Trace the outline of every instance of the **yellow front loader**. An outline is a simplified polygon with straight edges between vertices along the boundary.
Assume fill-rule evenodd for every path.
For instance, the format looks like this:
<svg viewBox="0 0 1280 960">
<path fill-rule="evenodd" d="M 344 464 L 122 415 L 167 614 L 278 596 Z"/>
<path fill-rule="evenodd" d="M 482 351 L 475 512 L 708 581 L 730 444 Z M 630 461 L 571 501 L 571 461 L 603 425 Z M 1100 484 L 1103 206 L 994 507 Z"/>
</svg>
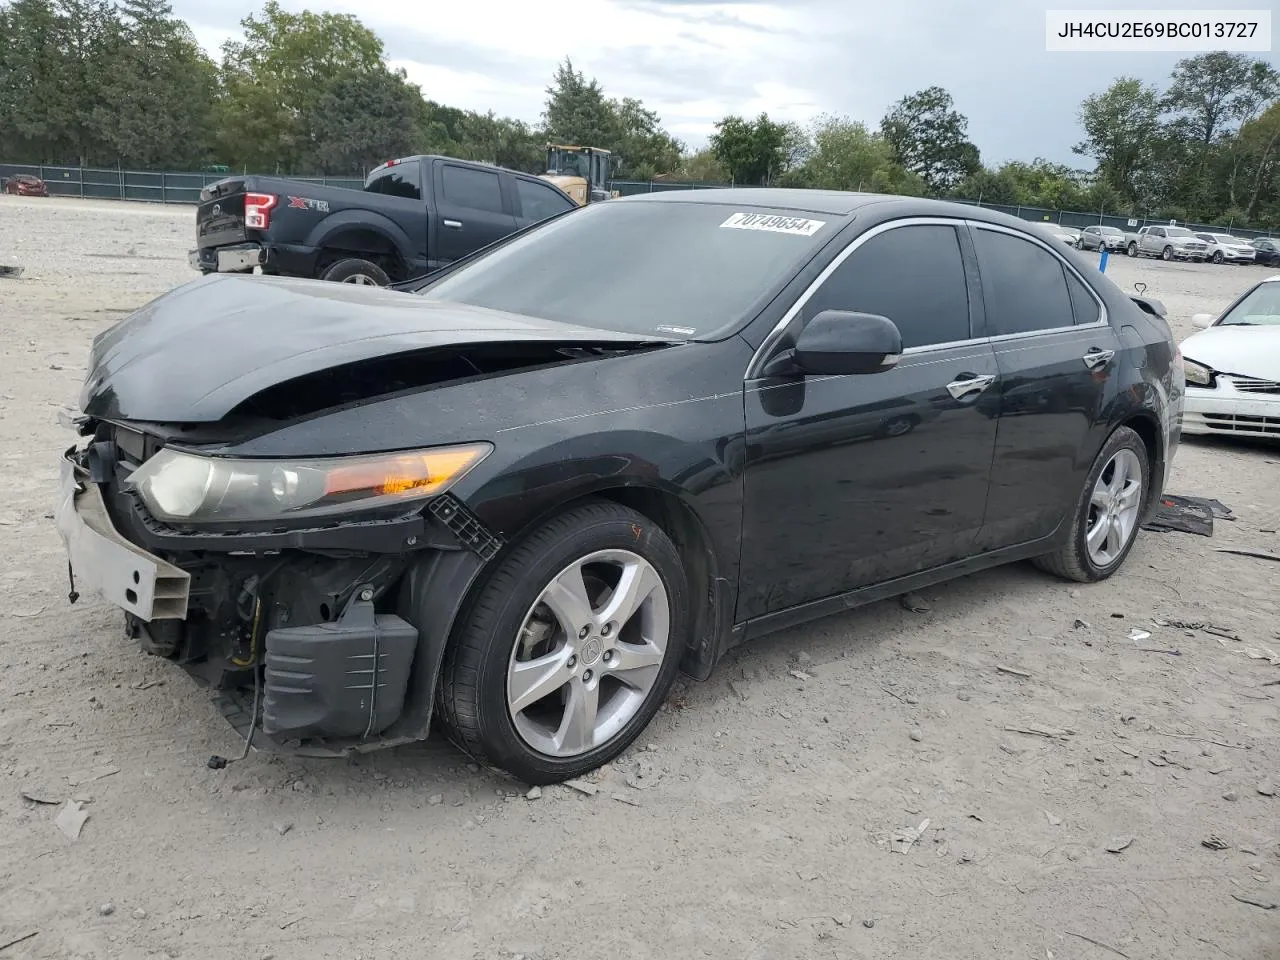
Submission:
<svg viewBox="0 0 1280 960">
<path fill-rule="evenodd" d="M 542 177 L 557 186 L 580 206 L 620 196 L 620 191 L 609 191 L 608 186 L 611 173 L 612 155 L 610 151 L 598 148 L 569 145 L 547 144 L 547 171 Z"/>
</svg>

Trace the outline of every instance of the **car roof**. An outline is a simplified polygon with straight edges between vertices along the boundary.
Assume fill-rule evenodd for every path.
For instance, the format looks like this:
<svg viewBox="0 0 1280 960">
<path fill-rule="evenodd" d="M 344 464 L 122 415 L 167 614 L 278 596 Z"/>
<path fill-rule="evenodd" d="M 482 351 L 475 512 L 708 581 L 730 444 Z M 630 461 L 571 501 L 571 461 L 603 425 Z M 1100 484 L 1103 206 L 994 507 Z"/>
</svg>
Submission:
<svg viewBox="0 0 1280 960">
<path fill-rule="evenodd" d="M 892 217 L 939 216 L 979 221 L 1026 231 L 1036 223 L 991 209 L 958 202 L 863 192 L 760 187 L 756 188 L 734 188 L 678 189 L 632 195 L 608 201 L 612 203 L 693 203 L 743 207 L 786 209 L 838 216 L 853 216 L 861 209 L 876 205 L 879 213 L 888 212 Z"/>
</svg>

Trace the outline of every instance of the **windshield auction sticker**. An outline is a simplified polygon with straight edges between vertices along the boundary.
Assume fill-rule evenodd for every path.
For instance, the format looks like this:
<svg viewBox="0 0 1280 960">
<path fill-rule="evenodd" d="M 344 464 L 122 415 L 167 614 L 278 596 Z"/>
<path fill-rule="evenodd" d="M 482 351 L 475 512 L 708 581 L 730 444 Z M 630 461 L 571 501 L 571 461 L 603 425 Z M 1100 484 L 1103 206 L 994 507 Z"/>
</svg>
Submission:
<svg viewBox="0 0 1280 960">
<path fill-rule="evenodd" d="M 732 215 L 720 225 L 722 229 L 738 229 L 774 232 L 808 237 L 813 235 L 826 225 L 826 221 L 802 218 L 740 212 Z"/>
</svg>

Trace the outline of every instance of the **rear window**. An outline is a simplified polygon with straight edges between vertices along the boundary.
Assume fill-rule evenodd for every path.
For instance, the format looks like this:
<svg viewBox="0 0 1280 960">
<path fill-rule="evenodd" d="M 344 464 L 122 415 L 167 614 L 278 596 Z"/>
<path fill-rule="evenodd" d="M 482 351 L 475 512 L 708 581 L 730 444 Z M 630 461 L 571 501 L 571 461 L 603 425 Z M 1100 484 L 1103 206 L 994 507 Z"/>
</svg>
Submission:
<svg viewBox="0 0 1280 960">
<path fill-rule="evenodd" d="M 762 299 L 791 277 L 843 224 L 843 217 L 781 209 L 741 208 L 716 203 L 604 201 L 543 224 L 419 290 L 423 296 L 589 327 L 682 339 L 714 336 L 731 331 L 763 306 Z"/>
<path fill-rule="evenodd" d="M 417 200 L 422 200 L 420 185 L 420 170 L 418 162 L 414 161 L 395 165 L 371 177 L 364 187 L 365 192 L 377 193 Z"/>
</svg>

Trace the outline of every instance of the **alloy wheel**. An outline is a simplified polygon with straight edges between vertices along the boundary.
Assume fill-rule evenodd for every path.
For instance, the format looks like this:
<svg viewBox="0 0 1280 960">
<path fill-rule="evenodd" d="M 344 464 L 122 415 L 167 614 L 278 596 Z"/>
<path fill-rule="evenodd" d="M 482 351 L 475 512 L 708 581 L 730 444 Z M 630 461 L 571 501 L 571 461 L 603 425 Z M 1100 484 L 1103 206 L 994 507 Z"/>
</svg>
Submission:
<svg viewBox="0 0 1280 960">
<path fill-rule="evenodd" d="M 364 274 L 354 274 L 341 282 L 363 285 L 377 285 L 375 281 L 370 277 Z"/>
<path fill-rule="evenodd" d="M 620 732 L 641 708 L 659 678 L 671 635 L 670 601 L 661 577 L 652 564 L 633 552 L 617 549 L 594 552 L 572 563 L 550 581 L 526 615 L 509 660 L 506 688 L 508 713 L 518 736 L 530 747 L 545 755 L 568 759 L 598 748 Z"/>
<path fill-rule="evenodd" d="M 1099 475 L 1091 494 L 1085 539 L 1090 559 L 1099 569 L 1113 565 L 1123 553 L 1135 531 L 1142 502 L 1142 467 L 1136 454 L 1130 449 L 1120 449 L 1108 462 Z"/>
</svg>

